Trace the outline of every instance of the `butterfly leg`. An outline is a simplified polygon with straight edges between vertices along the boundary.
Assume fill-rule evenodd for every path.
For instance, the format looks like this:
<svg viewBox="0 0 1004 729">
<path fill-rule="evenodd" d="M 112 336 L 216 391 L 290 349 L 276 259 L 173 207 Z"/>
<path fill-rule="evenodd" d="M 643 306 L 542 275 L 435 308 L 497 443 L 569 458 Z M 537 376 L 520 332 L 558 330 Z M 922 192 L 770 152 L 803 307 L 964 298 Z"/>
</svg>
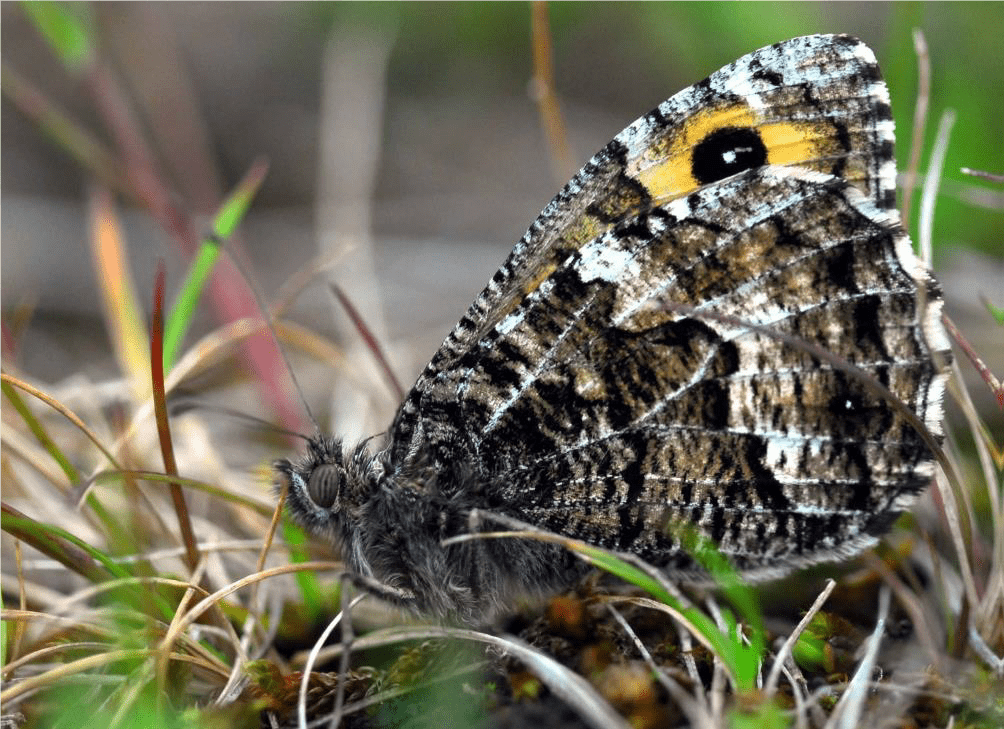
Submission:
<svg viewBox="0 0 1004 729">
<path fill-rule="evenodd" d="M 358 589 L 395 606 L 413 611 L 418 609 L 416 597 L 412 591 L 394 587 L 383 583 L 373 578 L 350 572 L 344 572 L 342 576 L 343 583 L 348 582 Z"/>
</svg>

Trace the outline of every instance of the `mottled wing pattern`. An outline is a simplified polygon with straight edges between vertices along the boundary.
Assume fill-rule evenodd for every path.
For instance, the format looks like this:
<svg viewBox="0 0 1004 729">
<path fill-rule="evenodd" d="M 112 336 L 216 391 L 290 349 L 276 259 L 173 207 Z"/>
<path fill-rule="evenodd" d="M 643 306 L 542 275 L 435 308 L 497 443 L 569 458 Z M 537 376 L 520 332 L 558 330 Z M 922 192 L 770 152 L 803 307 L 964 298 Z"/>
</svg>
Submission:
<svg viewBox="0 0 1004 729">
<path fill-rule="evenodd" d="M 891 211 L 894 175 L 887 95 L 869 51 L 855 40 L 819 36 L 791 41 L 751 54 L 669 100 L 617 137 L 552 201 L 428 366 L 403 405 L 390 433 L 391 463 L 403 468 L 416 458 L 456 472 L 473 469 L 486 507 L 601 546 L 630 550 L 658 564 L 682 566 L 687 560 L 665 528 L 673 519 L 697 525 L 747 570 L 855 552 L 886 528 L 932 475 L 932 458 L 916 430 L 872 389 L 801 350 L 750 329 L 668 310 L 666 302 L 729 315 L 822 346 L 872 375 L 936 431 L 943 383 L 931 357 L 948 348 L 939 322 L 941 298 Z M 762 152 L 763 161 L 738 175 L 715 179 L 702 176 L 701 145 L 718 134 L 733 135 L 725 146 Z"/>
<path fill-rule="evenodd" d="M 716 130 L 751 130 L 764 145 L 764 164 L 796 165 L 843 177 L 883 207 L 892 208 L 895 199 L 894 134 L 888 94 L 872 51 L 857 39 L 848 36 L 819 35 L 787 40 L 743 57 L 675 95 L 625 129 L 590 160 L 544 209 L 423 371 L 391 428 L 395 454 L 401 457 L 428 435 L 416 434 L 416 425 L 423 418 L 422 401 L 432 391 L 448 392 L 436 383 L 449 378 L 459 359 L 496 324 L 509 315 L 550 272 L 584 244 L 610 230 L 618 221 L 658 204 L 687 195 L 707 182 L 700 167 L 690 164 L 696 148 L 716 141 Z"/>
</svg>

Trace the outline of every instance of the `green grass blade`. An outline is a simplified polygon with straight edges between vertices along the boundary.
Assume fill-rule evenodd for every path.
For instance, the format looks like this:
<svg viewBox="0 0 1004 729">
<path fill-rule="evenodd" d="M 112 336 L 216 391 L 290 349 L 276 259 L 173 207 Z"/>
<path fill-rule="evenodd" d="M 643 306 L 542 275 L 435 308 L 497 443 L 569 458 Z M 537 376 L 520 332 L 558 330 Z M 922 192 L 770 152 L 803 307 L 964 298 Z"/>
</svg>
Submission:
<svg viewBox="0 0 1004 729">
<path fill-rule="evenodd" d="M 109 556 L 63 529 L 55 526 L 36 521 L 5 506 L 2 516 L 2 529 L 34 547 L 43 553 L 59 562 L 71 570 L 94 582 L 100 582 L 111 577 L 125 578 L 132 576 L 127 569 L 115 563 Z"/>
<path fill-rule="evenodd" d="M 752 639 L 750 646 L 746 646 L 738 639 L 735 620 L 728 611 L 722 611 L 728 627 L 724 634 L 709 616 L 692 608 L 685 608 L 655 580 L 638 568 L 628 563 L 611 553 L 585 544 L 575 544 L 575 551 L 587 558 L 593 565 L 605 570 L 643 589 L 687 618 L 708 642 L 723 661 L 734 678 L 741 693 L 750 694 L 755 688 L 755 680 L 763 650 L 762 627 L 760 631 L 760 640 Z M 762 618 L 757 610 L 758 620 L 762 626 Z M 758 634 L 755 628 L 752 633 Z"/>
<path fill-rule="evenodd" d="M 64 3 L 25 0 L 21 4 L 22 9 L 69 71 L 78 71 L 90 65 L 94 57 L 94 46 L 88 25 Z M 83 7 L 75 4 L 77 8 Z"/>
<path fill-rule="evenodd" d="M 0 389 L 46 452 L 50 455 L 60 468 L 70 483 L 75 483 L 81 481 L 81 476 L 79 472 L 51 438 L 44 427 L 17 392 L 8 382 L 1 382 Z"/>
<path fill-rule="evenodd" d="M 755 594 L 741 579 L 734 568 L 713 542 L 689 528 L 682 536 L 682 546 L 711 576 L 713 580 L 722 590 L 728 602 L 737 609 L 741 617 L 752 630 L 751 640 L 753 647 L 763 652 L 765 644 L 763 615 Z"/>
<path fill-rule="evenodd" d="M 50 455 L 63 472 L 71 484 L 80 482 L 82 478 L 79 472 L 49 435 L 44 427 L 24 401 L 14 387 L 7 382 L 1 382 L 0 387 L 3 394 L 22 418 L 29 429 L 41 445 Z M 86 503 L 100 521 L 108 535 L 121 535 L 121 528 L 117 521 L 96 496 L 89 494 Z"/>
<path fill-rule="evenodd" d="M 303 599 L 303 608 L 310 622 L 318 621 L 324 612 L 326 604 L 321 586 L 316 574 L 311 572 L 299 571 L 293 574 Z M 309 561 L 306 547 L 308 540 L 304 532 L 287 519 L 283 519 L 283 535 L 289 551 L 290 562 L 296 564 Z"/>
<path fill-rule="evenodd" d="M 222 243 L 231 236 L 246 213 L 267 172 L 267 163 L 259 160 L 253 164 L 248 173 L 222 205 L 213 221 L 212 234 L 204 239 L 183 283 L 174 306 L 167 319 L 164 335 L 164 370 L 168 373 L 176 361 L 180 347 L 190 325 L 208 279 L 220 255 Z"/>
</svg>

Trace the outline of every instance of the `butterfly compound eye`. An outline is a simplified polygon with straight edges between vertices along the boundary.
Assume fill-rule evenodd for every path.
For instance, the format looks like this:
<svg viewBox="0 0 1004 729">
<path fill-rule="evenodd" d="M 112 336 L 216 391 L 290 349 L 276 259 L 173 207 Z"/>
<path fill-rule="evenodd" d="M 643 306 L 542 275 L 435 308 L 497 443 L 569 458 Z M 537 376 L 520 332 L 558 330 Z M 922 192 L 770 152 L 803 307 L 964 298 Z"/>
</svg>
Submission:
<svg viewBox="0 0 1004 729">
<path fill-rule="evenodd" d="M 329 508 L 335 503 L 339 490 L 341 478 L 341 471 L 339 467 L 333 464 L 322 464 L 314 469 L 308 478 L 307 487 L 308 496 L 319 508 Z"/>
</svg>

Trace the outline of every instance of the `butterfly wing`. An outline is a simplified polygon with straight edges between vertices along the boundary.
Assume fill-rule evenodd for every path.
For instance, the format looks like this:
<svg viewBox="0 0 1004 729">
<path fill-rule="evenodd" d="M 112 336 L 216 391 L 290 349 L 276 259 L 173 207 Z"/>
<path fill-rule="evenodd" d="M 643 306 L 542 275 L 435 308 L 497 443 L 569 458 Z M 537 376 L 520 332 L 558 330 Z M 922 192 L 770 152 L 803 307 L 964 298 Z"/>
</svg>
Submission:
<svg viewBox="0 0 1004 729">
<path fill-rule="evenodd" d="M 871 374 L 932 428 L 937 428 L 943 382 L 932 356 L 947 348 L 938 322 L 938 290 L 914 256 L 889 204 L 891 150 L 879 119 L 888 117 L 887 98 L 864 46 L 846 39 L 812 36 L 753 53 L 672 99 L 619 135 L 545 210 L 427 368 L 402 406 L 391 432 L 392 463 L 419 458 L 442 469 L 471 469 L 486 507 L 603 546 L 626 549 L 663 564 L 684 561 L 665 527 L 674 519 L 699 526 L 744 568 L 761 568 L 783 557 L 811 559 L 837 550 L 854 551 L 883 529 L 930 477 L 933 461 L 915 428 L 874 391 L 805 352 L 754 329 L 702 318 L 698 312 L 722 313 L 822 346 Z M 802 128 L 800 159 L 771 156 L 740 174 L 714 180 L 701 166 L 699 183 L 679 182 L 674 154 L 696 154 L 709 135 L 729 136 L 716 150 L 720 169 L 752 145 L 740 123 L 751 112 L 759 135 L 768 123 Z M 691 134 L 696 109 L 721 115 L 718 123 Z M 693 306 L 697 312 L 678 313 L 666 304 Z M 773 139 L 788 143 L 797 136 L 779 132 Z"/>
</svg>

